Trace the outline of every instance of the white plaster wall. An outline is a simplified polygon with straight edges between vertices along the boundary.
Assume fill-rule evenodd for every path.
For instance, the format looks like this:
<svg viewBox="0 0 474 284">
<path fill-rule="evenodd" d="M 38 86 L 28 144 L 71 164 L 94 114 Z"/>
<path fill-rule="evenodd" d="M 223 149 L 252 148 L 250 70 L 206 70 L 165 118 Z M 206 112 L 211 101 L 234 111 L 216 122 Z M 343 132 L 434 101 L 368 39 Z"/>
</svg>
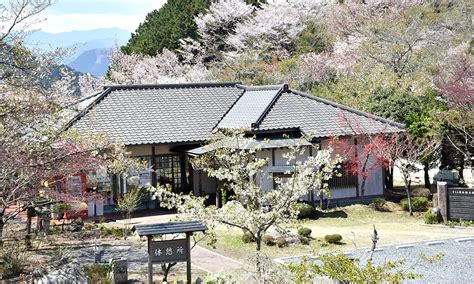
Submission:
<svg viewBox="0 0 474 284">
<path fill-rule="evenodd" d="M 283 156 L 287 149 L 279 148 L 281 149 L 275 149 L 275 159 L 274 164 L 272 158 L 272 150 L 263 150 L 257 153 L 257 158 L 264 158 L 268 159 L 268 165 L 263 168 L 263 173 L 256 176 L 256 182 L 265 190 L 273 190 L 273 173 L 282 173 L 291 168 L 286 164 L 287 160 Z M 366 181 L 365 192 L 365 196 L 378 195 L 382 195 L 384 186 L 383 173 L 383 169 L 380 167 L 371 171 Z M 357 196 L 356 187 L 349 187 L 345 188 L 335 188 L 331 189 L 331 199 L 350 198 L 354 198 Z M 205 172 L 201 174 L 202 180 L 202 193 L 216 193 L 216 180 L 208 177 Z M 199 171 L 194 171 L 194 191 L 197 195 L 199 191 Z M 310 152 L 308 148 L 304 153 L 296 159 L 302 161 L 308 157 Z M 327 149 L 329 145 L 329 141 L 324 139 L 321 143 L 321 149 Z M 363 141 L 358 141 L 359 154 L 362 154 L 363 150 Z M 343 139 L 347 139 L 348 144 L 353 145 L 353 138 L 340 138 Z M 302 200 L 309 200 L 309 194 L 308 194 L 301 197 Z M 359 176 L 359 190 L 362 183 L 362 177 Z M 370 162 L 372 163 L 376 160 L 372 158 Z M 316 195 L 314 199 L 318 199 Z M 313 149 L 313 156 L 315 153 Z"/>
<path fill-rule="evenodd" d="M 131 146 L 126 146 L 127 151 L 130 151 L 132 154 L 132 156 L 151 156 L 152 154 L 152 146 L 150 145 L 135 145 Z M 169 154 L 173 152 L 170 152 L 171 145 L 158 145 L 156 146 L 155 147 L 155 153 L 156 155 Z"/>
</svg>

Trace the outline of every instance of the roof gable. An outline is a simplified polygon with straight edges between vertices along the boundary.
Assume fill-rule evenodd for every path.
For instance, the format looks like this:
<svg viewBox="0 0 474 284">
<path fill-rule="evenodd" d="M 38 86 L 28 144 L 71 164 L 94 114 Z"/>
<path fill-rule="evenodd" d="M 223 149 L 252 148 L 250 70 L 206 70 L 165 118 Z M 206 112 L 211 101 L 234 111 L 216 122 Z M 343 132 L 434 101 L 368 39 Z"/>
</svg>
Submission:
<svg viewBox="0 0 474 284">
<path fill-rule="evenodd" d="M 208 138 L 216 124 L 242 94 L 243 90 L 233 84 L 209 84 L 175 85 L 123 86 L 109 87 L 87 110 L 75 119 L 71 128 L 81 131 L 88 131 L 94 133 L 106 133 L 110 138 L 118 140 L 127 145 L 205 141 Z"/>
<path fill-rule="evenodd" d="M 259 131 L 282 129 L 297 127 L 305 134 L 314 137 L 323 137 L 338 136 L 360 134 L 360 133 L 371 134 L 383 132 L 398 132 L 403 130 L 404 125 L 373 115 L 342 105 L 294 90 L 290 90 L 281 95 L 271 108 L 256 130 L 261 130 Z"/>
<path fill-rule="evenodd" d="M 365 133 L 396 132 L 403 131 L 403 125 L 392 121 L 294 90 L 289 89 L 287 85 L 271 86 L 244 86 L 233 83 L 208 83 L 204 84 L 148 85 L 114 86 L 108 87 L 95 99 L 96 100 L 70 123 L 69 128 L 92 133 L 106 133 L 110 138 L 118 140 L 127 145 L 147 144 L 198 143 L 209 139 L 213 130 L 221 128 L 244 128 L 254 133 L 265 132 L 284 132 L 290 129 L 297 129 L 307 135 L 315 137 L 327 137 Z"/>
<path fill-rule="evenodd" d="M 259 123 L 266 113 L 276 100 L 278 96 L 283 90 L 283 86 L 248 87 L 244 87 L 244 92 L 240 98 L 236 102 L 233 106 L 217 125 L 218 129 L 227 128 L 243 128 L 248 129 L 252 128 Z"/>
</svg>

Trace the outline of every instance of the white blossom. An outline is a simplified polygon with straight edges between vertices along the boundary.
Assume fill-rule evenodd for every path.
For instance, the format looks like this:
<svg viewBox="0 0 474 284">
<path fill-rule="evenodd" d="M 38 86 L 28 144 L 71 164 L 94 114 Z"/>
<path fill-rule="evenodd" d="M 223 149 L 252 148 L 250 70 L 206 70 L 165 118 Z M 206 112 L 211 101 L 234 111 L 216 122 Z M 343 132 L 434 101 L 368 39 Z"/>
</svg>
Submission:
<svg viewBox="0 0 474 284">
<path fill-rule="evenodd" d="M 198 82 L 206 81 L 207 77 L 207 70 L 201 63 L 189 64 L 181 62 L 176 54 L 164 48 L 163 52 L 156 56 L 140 55 L 134 54 L 128 55 L 120 51 L 113 52 L 109 73 L 109 79 L 112 84 L 154 84 L 175 83 Z"/>
<path fill-rule="evenodd" d="M 257 10 L 255 16 L 237 24 L 235 34 L 231 35 L 227 38 L 227 42 L 235 49 L 235 53 L 230 53 L 231 56 L 246 51 L 256 50 L 261 52 L 274 51 L 281 56 L 286 57 L 294 48 L 298 34 L 305 28 L 305 22 L 309 19 L 313 19 L 318 16 L 322 8 L 326 3 L 325 1 L 305 0 L 273 1 L 262 6 L 262 9 Z"/>
</svg>

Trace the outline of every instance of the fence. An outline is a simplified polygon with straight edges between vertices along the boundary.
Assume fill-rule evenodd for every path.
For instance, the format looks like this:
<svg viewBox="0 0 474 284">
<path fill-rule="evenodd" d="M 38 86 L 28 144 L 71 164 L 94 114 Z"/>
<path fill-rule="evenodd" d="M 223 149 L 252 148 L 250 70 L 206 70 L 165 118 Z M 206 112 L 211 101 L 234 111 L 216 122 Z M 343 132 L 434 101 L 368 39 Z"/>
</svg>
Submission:
<svg viewBox="0 0 474 284">
<path fill-rule="evenodd" d="M 438 206 L 440 209 L 443 221 L 452 220 L 474 220 L 474 188 L 462 188 L 458 187 L 452 188 L 448 188 L 446 182 L 438 182 Z"/>
</svg>

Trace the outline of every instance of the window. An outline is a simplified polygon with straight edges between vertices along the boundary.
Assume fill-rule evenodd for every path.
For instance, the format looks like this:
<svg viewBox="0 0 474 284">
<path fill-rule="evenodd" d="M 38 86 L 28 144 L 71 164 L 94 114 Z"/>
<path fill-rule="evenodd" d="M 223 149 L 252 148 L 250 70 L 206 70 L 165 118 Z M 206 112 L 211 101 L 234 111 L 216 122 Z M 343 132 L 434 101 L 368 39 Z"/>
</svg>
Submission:
<svg viewBox="0 0 474 284">
<path fill-rule="evenodd" d="M 175 192 L 188 186 L 187 180 L 189 176 L 187 169 L 187 160 L 185 156 L 173 155 L 165 155 L 161 156 L 156 156 L 156 166 L 157 182 L 163 185 L 170 184 Z"/>
<path fill-rule="evenodd" d="M 333 176 L 328 182 L 329 187 L 332 188 L 355 187 L 358 183 L 358 177 L 351 172 L 349 171 L 347 163 L 343 163 L 341 166 L 341 176 Z"/>
<path fill-rule="evenodd" d="M 288 182 L 289 178 L 291 178 L 292 175 L 291 174 L 279 173 L 273 173 L 273 189 L 277 189 L 278 188 L 278 184 L 277 184 L 276 180 L 279 179 L 281 180 L 281 184 Z"/>
</svg>

